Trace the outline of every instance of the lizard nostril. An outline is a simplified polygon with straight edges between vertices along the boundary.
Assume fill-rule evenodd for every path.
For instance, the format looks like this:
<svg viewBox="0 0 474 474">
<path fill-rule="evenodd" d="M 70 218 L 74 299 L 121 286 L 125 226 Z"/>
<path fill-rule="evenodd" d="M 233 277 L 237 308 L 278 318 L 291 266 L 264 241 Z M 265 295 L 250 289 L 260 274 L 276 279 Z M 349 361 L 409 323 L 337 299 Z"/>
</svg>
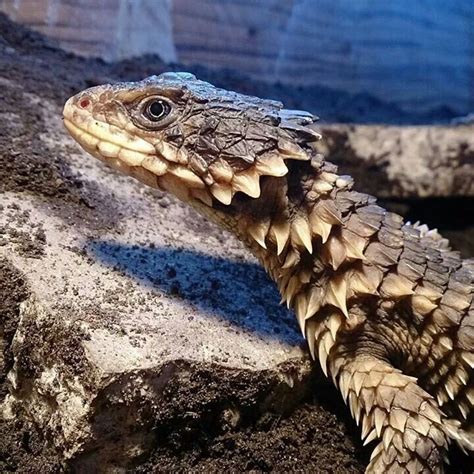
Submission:
<svg viewBox="0 0 474 474">
<path fill-rule="evenodd" d="M 82 99 L 79 103 L 79 106 L 82 108 L 87 108 L 90 104 L 90 100 L 87 98 Z"/>
</svg>

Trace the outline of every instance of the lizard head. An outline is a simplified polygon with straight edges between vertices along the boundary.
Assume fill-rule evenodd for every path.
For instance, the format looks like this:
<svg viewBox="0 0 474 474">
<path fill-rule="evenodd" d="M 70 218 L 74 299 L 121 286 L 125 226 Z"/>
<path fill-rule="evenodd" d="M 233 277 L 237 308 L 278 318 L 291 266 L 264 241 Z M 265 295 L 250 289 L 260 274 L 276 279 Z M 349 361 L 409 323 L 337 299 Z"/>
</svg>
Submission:
<svg viewBox="0 0 474 474">
<path fill-rule="evenodd" d="M 159 76 L 152 76 L 142 81 L 99 86 L 88 89 L 70 98 L 64 108 L 64 124 L 75 140 L 88 152 L 111 166 L 152 186 L 171 192 L 180 199 L 201 208 L 204 206 L 222 213 L 233 213 L 236 205 L 260 198 L 265 179 L 279 179 L 288 174 L 291 163 L 311 160 L 311 143 L 319 139 L 319 134 L 309 127 L 317 118 L 309 113 L 284 109 L 280 102 L 252 97 L 220 89 L 187 73 L 166 73 Z"/>
</svg>

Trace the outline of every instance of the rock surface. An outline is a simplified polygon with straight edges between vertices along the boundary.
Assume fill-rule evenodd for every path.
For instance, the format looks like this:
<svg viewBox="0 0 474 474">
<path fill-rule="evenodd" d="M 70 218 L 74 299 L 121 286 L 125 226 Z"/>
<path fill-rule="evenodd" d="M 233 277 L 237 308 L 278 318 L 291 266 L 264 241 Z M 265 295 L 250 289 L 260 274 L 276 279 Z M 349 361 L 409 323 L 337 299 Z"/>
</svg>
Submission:
<svg viewBox="0 0 474 474">
<path fill-rule="evenodd" d="M 324 140 L 318 144 L 318 149 L 326 156 L 354 178 L 358 188 L 381 198 L 402 198 L 453 197 L 457 196 L 474 197 L 474 124 L 453 126 L 406 126 L 350 125 L 340 124 L 336 125 L 324 125 L 320 127 Z"/>
<path fill-rule="evenodd" d="M 77 148 L 63 130 L 60 109 L 54 104 L 31 94 L 25 96 L 31 105 L 41 105 L 37 120 L 43 127 L 35 145 L 52 159 L 64 159 L 72 176 L 66 190 L 76 181 L 83 204 L 58 200 L 51 202 L 18 191 L 5 191 L 1 196 L 0 226 L 3 237 L 0 255 L 24 276 L 31 295 L 22 303 L 11 348 L 15 361 L 7 376 L 12 389 L 4 405 L 5 416 L 15 416 L 19 409 L 50 437 L 68 459 L 86 450 L 111 450 L 110 454 L 116 461 L 118 449 L 112 450 L 112 439 L 119 440 L 124 459 L 139 456 L 150 444 L 150 416 L 157 408 L 170 379 L 176 375 L 189 376 L 198 365 L 227 379 L 233 370 L 252 378 L 255 372 L 268 379 L 264 392 L 278 398 L 278 392 L 289 392 L 296 382 L 307 378 L 309 368 L 292 315 L 278 305 L 278 295 L 262 271 L 238 242 L 200 219 L 190 210 L 158 192 L 151 191 L 92 160 Z M 26 134 L 21 121 L 3 122 L 18 135 Z M 4 79 L 3 88 L 22 95 L 21 87 Z M 122 423 L 118 413 L 133 421 Z M 108 436 L 98 436 L 97 432 L 105 430 Z"/>
</svg>

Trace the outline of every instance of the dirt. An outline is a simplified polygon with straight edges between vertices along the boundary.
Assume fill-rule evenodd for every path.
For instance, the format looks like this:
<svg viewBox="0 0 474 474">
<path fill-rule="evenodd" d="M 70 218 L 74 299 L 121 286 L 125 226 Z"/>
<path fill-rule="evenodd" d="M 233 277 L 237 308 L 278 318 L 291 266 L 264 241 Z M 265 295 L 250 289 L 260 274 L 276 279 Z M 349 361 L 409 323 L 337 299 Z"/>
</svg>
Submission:
<svg viewBox="0 0 474 474">
<path fill-rule="evenodd" d="M 0 400 L 2 400 L 6 394 L 5 378 L 8 371 L 11 367 L 12 363 L 11 351 L 9 350 L 12 338 L 15 332 L 19 314 L 19 304 L 26 299 L 29 293 L 23 277 L 20 273 L 5 261 L 0 258 L 0 362 Z"/>
<path fill-rule="evenodd" d="M 166 441 L 160 442 L 148 461 L 136 468 L 136 473 L 157 472 L 163 470 L 185 472 L 190 469 L 207 472 L 238 471 L 288 471 L 303 470 L 313 472 L 341 472 L 354 473 L 363 472 L 364 466 L 368 461 L 368 450 L 363 450 L 353 441 L 357 430 L 348 418 L 342 423 L 334 411 L 332 387 L 315 372 L 309 394 L 303 402 L 292 407 L 290 412 L 283 412 L 276 407 L 271 400 L 267 400 L 265 414 L 255 410 L 255 403 L 250 396 L 248 404 L 237 412 L 233 404 L 233 393 L 218 380 L 208 381 L 206 388 L 219 393 L 223 388 L 229 394 L 223 407 L 212 403 L 205 417 L 189 417 L 179 422 L 186 429 L 170 437 L 166 429 L 157 432 L 157 438 Z M 171 381 L 168 392 L 189 404 L 190 394 L 182 394 L 177 386 Z M 241 381 L 242 388 L 259 385 L 248 376 Z M 190 385 L 192 390 L 199 397 L 200 383 Z M 338 408 L 343 411 L 342 400 Z M 317 399 L 310 394 L 318 393 Z M 199 370 L 195 378 L 199 381 Z M 337 446 L 337 451 L 331 449 Z"/>
<path fill-rule="evenodd" d="M 236 374 L 233 386 L 224 387 L 219 382 L 219 372 L 206 369 L 194 371 L 196 379 L 187 392 L 180 391 L 179 374 L 170 380 L 165 396 L 174 398 L 175 411 L 153 414 L 153 433 L 156 449 L 130 468 L 132 472 L 149 472 L 202 470 L 206 472 L 219 472 L 223 470 L 346 472 L 363 472 L 371 450 L 362 447 L 357 430 L 336 390 L 315 370 L 311 390 L 290 410 L 283 410 L 268 400 L 269 408 L 263 412 L 255 410 L 260 406 L 248 390 L 256 383 L 248 373 Z M 62 51 L 38 34 L 29 31 L 0 15 L 0 86 L 0 193 L 12 191 L 33 195 L 49 205 L 51 211 L 66 218 L 72 209 L 98 232 L 114 225 L 113 216 L 97 218 L 91 196 L 101 192 L 72 170 L 64 158 L 64 150 L 45 147 L 39 136 L 47 129 L 40 112 L 42 104 L 32 97 L 43 97 L 60 105 L 72 94 L 81 89 L 112 80 L 133 80 L 179 67 L 165 65 L 158 57 L 150 56 L 108 65 L 99 59 L 83 59 Z M 308 91 L 259 84 L 228 71 L 212 71 L 195 66 L 193 72 L 222 86 L 258 95 L 283 99 L 288 106 L 316 110 L 315 96 L 327 120 L 404 122 L 417 123 L 434 118 L 408 116 L 388 104 L 368 98 L 343 95 L 324 89 Z M 61 472 L 72 469 L 81 472 L 90 460 L 78 460 L 74 466 L 65 464 L 34 426 L 16 420 L 0 424 L 0 472 Z M 6 395 L 5 376 L 12 362 L 9 347 L 15 330 L 20 303 L 28 297 L 28 290 L 22 276 L 5 261 L 0 266 L 0 347 L 4 355 L 0 365 L 0 398 Z M 435 217 L 430 205 L 421 201 L 388 203 L 409 214 L 415 208 L 428 224 L 433 218 L 442 232 L 446 228 L 454 241 L 462 243 L 465 256 L 474 256 L 473 237 L 466 238 L 466 227 L 472 236 L 472 222 L 449 218 L 459 204 L 446 199 L 444 208 Z M 39 227 L 14 233 L 9 229 L 0 229 L 0 246 L 5 238 L 15 241 L 20 254 L 29 258 L 41 256 L 46 243 L 43 230 Z M 453 472 L 468 471 L 466 460 L 453 450 Z M 16 210 L 4 208 L 0 202 L 0 212 L 10 212 L 13 219 L 28 219 Z M 246 402 L 237 414 L 232 404 L 233 397 Z M 201 387 L 206 387 L 204 398 Z"/>
</svg>

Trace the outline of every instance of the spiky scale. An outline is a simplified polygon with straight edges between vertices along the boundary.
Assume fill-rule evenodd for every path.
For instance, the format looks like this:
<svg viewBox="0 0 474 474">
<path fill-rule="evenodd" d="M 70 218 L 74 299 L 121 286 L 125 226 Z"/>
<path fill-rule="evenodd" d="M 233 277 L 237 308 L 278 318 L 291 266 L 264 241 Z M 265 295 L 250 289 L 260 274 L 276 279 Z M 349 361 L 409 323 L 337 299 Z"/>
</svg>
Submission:
<svg viewBox="0 0 474 474">
<path fill-rule="evenodd" d="M 317 180 L 313 185 L 313 190 L 320 194 L 324 194 L 328 193 L 333 189 L 333 185 L 321 179 L 322 180 Z"/>
<path fill-rule="evenodd" d="M 287 307 L 289 308 L 293 298 L 299 290 L 301 286 L 301 282 L 298 275 L 295 275 L 290 278 L 288 285 L 284 293 L 284 297 L 287 302 Z"/>
<path fill-rule="evenodd" d="M 327 353 L 323 342 L 321 340 L 318 345 L 318 357 L 320 364 L 321 367 L 323 371 L 326 376 L 328 375 L 327 368 L 327 361 L 328 353 Z"/>
<path fill-rule="evenodd" d="M 415 294 L 412 297 L 412 305 L 415 311 L 419 313 L 424 316 L 426 316 L 437 308 L 437 304 L 434 303 L 430 300 L 424 296 L 417 295 L 415 290 Z"/>
<path fill-rule="evenodd" d="M 361 268 L 362 272 L 364 276 L 370 283 L 370 287 L 377 291 L 384 277 L 384 273 L 381 269 L 374 265 L 366 263 L 362 263 Z"/>
<path fill-rule="evenodd" d="M 363 445 L 364 446 L 368 444 L 377 438 L 377 433 L 375 427 L 368 435 L 365 439 Z"/>
<path fill-rule="evenodd" d="M 442 421 L 441 416 L 439 412 L 433 408 L 429 401 L 424 401 L 421 406 L 420 409 L 420 414 L 421 414 L 432 421 L 436 424 L 440 425 Z"/>
<path fill-rule="evenodd" d="M 316 335 L 316 331 L 318 324 L 315 320 L 308 320 L 305 325 L 306 329 L 306 337 L 311 356 L 312 356 L 313 360 L 315 359 L 315 351 Z"/>
<path fill-rule="evenodd" d="M 323 244 L 326 242 L 331 232 L 332 224 L 328 223 L 318 216 L 316 212 L 313 211 L 309 217 L 310 226 L 313 233 L 320 236 Z"/>
<path fill-rule="evenodd" d="M 374 420 L 375 428 L 377 433 L 377 437 L 381 437 L 382 429 L 384 425 L 386 418 L 386 413 L 382 410 L 380 408 L 376 407 L 374 410 Z"/>
<path fill-rule="evenodd" d="M 171 173 L 186 183 L 189 187 L 194 188 L 204 189 L 205 185 L 203 181 L 193 172 L 186 168 L 181 166 L 173 166 L 169 168 L 169 172 Z"/>
<path fill-rule="evenodd" d="M 384 449 L 387 450 L 392 443 L 393 437 L 395 436 L 396 432 L 390 426 L 386 426 L 384 430 L 383 435 L 383 441 Z"/>
<path fill-rule="evenodd" d="M 259 198 L 261 191 L 259 181 L 260 176 L 255 170 L 251 169 L 243 172 L 234 176 L 231 183 L 234 190 L 242 192 L 253 198 Z"/>
<path fill-rule="evenodd" d="M 359 397 L 363 384 L 364 381 L 367 375 L 361 372 L 357 372 L 353 375 L 352 380 L 352 386 L 355 393 L 358 397 Z"/>
<path fill-rule="evenodd" d="M 225 160 L 219 159 L 212 163 L 209 167 L 209 171 L 215 179 L 217 181 L 221 181 L 227 183 L 231 183 L 234 176 L 234 172 L 232 168 Z"/>
<path fill-rule="evenodd" d="M 274 236 L 277 246 L 277 255 L 280 255 L 284 249 L 286 245 L 290 235 L 290 226 L 289 222 L 285 220 L 285 221 L 278 223 L 273 223 L 270 229 L 271 234 Z"/>
<path fill-rule="evenodd" d="M 338 331 L 341 326 L 342 322 L 342 319 L 339 313 L 334 313 L 329 316 L 327 321 L 326 324 L 329 330 L 334 342 L 336 341 L 336 336 Z"/>
<path fill-rule="evenodd" d="M 302 216 L 297 216 L 291 224 L 291 229 L 290 231 L 291 239 L 295 246 L 304 246 L 310 254 L 313 252 L 312 239 L 312 234 L 307 219 Z"/>
<path fill-rule="evenodd" d="M 356 259 L 365 260 L 366 258 L 363 252 L 365 248 L 368 243 L 367 239 L 359 236 L 350 230 L 342 228 L 341 231 L 341 238 L 344 243 L 346 250 L 347 256 L 351 258 Z"/>
<path fill-rule="evenodd" d="M 373 418 L 371 414 L 367 414 L 362 417 L 362 423 L 361 438 L 363 441 L 367 437 L 371 430 L 373 425 Z"/>
<path fill-rule="evenodd" d="M 414 428 L 419 434 L 423 436 L 427 436 L 431 427 L 431 422 L 426 418 L 422 416 L 418 416 L 420 417 L 417 417 L 416 425 L 414 422 Z"/>
<path fill-rule="evenodd" d="M 372 409 L 375 402 L 375 393 L 373 389 L 369 388 L 364 388 L 361 393 L 362 399 L 363 399 L 365 408 L 367 412 L 371 412 Z"/>
<path fill-rule="evenodd" d="M 442 296 L 442 295 L 443 294 L 436 290 L 431 287 L 423 285 L 424 284 L 419 284 L 416 288 L 416 294 L 424 296 L 432 302 L 434 303 L 438 303 Z"/>
<path fill-rule="evenodd" d="M 335 183 L 338 177 L 338 175 L 334 173 L 326 172 L 328 171 L 324 171 L 320 173 L 320 178 L 327 182 L 332 184 Z"/>
<path fill-rule="evenodd" d="M 454 400 L 455 398 L 455 389 L 452 385 L 450 381 L 448 379 L 445 384 L 445 388 L 446 392 L 451 400 Z M 457 390 L 456 391 L 457 393 Z"/>
<path fill-rule="evenodd" d="M 248 225 L 247 230 L 250 236 L 262 247 L 266 249 L 267 248 L 265 240 L 270 226 L 270 224 L 268 221 L 252 222 L 252 223 Z"/>
<path fill-rule="evenodd" d="M 337 270 L 340 266 L 346 259 L 347 255 L 346 248 L 344 244 L 338 236 L 333 235 L 328 238 L 326 243 L 323 248 L 322 254 L 321 256 L 324 262 L 331 266 L 333 270 Z"/>
<path fill-rule="evenodd" d="M 326 303 L 331 304 L 336 307 L 340 309 L 348 319 L 349 316 L 346 303 L 347 285 L 344 275 L 340 276 L 336 276 L 329 281 L 327 289 L 326 298 Z"/>
<path fill-rule="evenodd" d="M 469 414 L 469 408 L 466 404 L 461 401 L 458 404 L 458 408 L 462 415 L 465 421 L 466 419 L 467 421 Z"/>
<path fill-rule="evenodd" d="M 278 177 L 282 177 L 288 173 L 288 169 L 283 160 L 278 154 L 274 154 L 269 156 L 267 155 L 257 160 L 256 168 L 261 175 L 265 175 Z"/>
<path fill-rule="evenodd" d="M 390 413 L 389 417 L 391 426 L 401 432 L 404 432 L 406 423 L 407 421 L 407 415 L 402 410 L 395 408 L 390 411 Z"/>
<path fill-rule="evenodd" d="M 345 402 L 347 398 L 349 390 L 351 375 L 347 372 L 343 372 L 340 374 L 339 381 L 338 380 L 341 393 Z"/>
<path fill-rule="evenodd" d="M 287 254 L 284 262 L 282 266 L 282 270 L 290 269 L 297 265 L 299 263 L 300 259 L 300 255 L 299 251 L 294 249 L 290 249 Z"/>
<path fill-rule="evenodd" d="M 338 188 L 342 188 L 351 187 L 353 184 L 353 179 L 349 176 L 342 175 L 338 177 L 335 183 Z"/>
<path fill-rule="evenodd" d="M 281 153 L 286 158 L 297 160 L 301 160 L 306 161 L 310 159 L 309 154 L 302 149 L 302 148 L 292 141 L 280 138 L 278 142 L 278 148 Z"/>
<path fill-rule="evenodd" d="M 465 395 L 471 405 L 474 405 L 474 389 L 471 388 L 471 389 L 466 390 Z"/>
<path fill-rule="evenodd" d="M 414 283 L 402 276 L 395 273 L 389 273 L 385 278 L 380 288 L 380 292 L 384 297 L 397 299 L 405 296 L 409 296 L 414 294 L 413 287 Z"/>
<path fill-rule="evenodd" d="M 378 292 L 375 285 L 368 279 L 362 271 L 354 271 L 349 279 L 350 288 L 355 294 L 359 294 L 378 295 Z"/>
<path fill-rule="evenodd" d="M 441 336 L 438 340 L 441 346 L 442 346 L 449 351 L 452 351 L 453 349 L 453 343 L 450 337 L 446 336 Z"/>
<path fill-rule="evenodd" d="M 316 314 L 316 313 L 320 308 L 322 304 L 323 294 L 321 287 L 316 287 L 314 286 L 310 288 L 308 295 L 308 303 L 306 315 L 306 319 L 311 317 Z"/>
<path fill-rule="evenodd" d="M 381 454 L 381 453 L 383 449 L 383 444 L 381 443 L 379 444 L 378 444 L 372 453 L 370 459 L 370 461 L 372 461 Z"/>
<path fill-rule="evenodd" d="M 353 391 L 349 391 L 348 399 L 348 403 L 352 417 L 357 420 L 356 421 L 356 422 L 358 426 L 357 415 L 358 411 L 357 406 L 357 398 Z"/>
<path fill-rule="evenodd" d="M 307 298 L 305 294 L 301 293 L 296 297 L 295 311 L 300 328 L 304 338 L 306 334 L 305 327 L 305 318 L 307 310 L 308 304 Z"/>
<path fill-rule="evenodd" d="M 233 192 L 231 187 L 227 185 L 215 183 L 209 188 L 213 196 L 224 205 L 228 205 L 232 202 Z"/>
</svg>

